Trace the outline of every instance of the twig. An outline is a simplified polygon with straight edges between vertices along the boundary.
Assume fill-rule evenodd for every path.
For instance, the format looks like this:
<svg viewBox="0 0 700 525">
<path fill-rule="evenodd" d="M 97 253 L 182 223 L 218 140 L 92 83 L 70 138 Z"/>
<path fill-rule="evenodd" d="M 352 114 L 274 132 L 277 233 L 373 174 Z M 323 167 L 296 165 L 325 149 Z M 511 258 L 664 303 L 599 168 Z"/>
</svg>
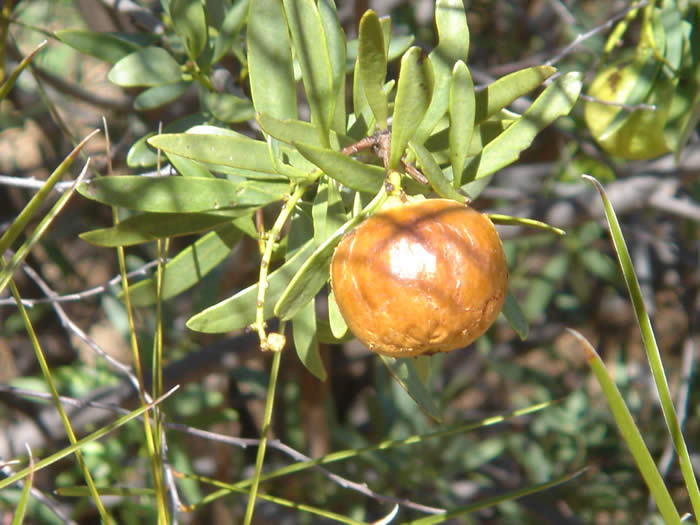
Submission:
<svg viewBox="0 0 700 525">
<path fill-rule="evenodd" d="M 139 387 L 137 378 L 135 377 L 131 368 L 117 360 L 106 352 L 79 327 L 70 318 L 60 304 L 54 302 L 52 306 L 65 329 L 74 334 L 87 344 L 92 350 L 108 362 L 110 365 L 128 378 L 137 392 Z M 57 295 L 39 275 L 29 265 L 24 264 L 23 268 L 25 272 L 41 289 L 49 298 L 55 298 Z M 149 398 L 146 402 L 150 402 Z"/>
<path fill-rule="evenodd" d="M 364 483 L 358 483 L 333 473 L 319 465 L 313 465 L 312 469 L 316 470 L 342 487 L 352 490 L 382 502 L 399 504 L 404 507 L 431 514 L 445 513 L 445 509 L 423 505 L 403 498 L 398 498 L 379 494 L 372 490 Z M 260 439 L 235 437 L 195 428 L 184 424 L 172 422 L 164 422 L 165 427 L 193 436 L 212 441 L 242 448 L 260 445 Z M 60 396 L 60 401 L 64 404 L 80 408 L 92 407 L 107 410 L 124 415 L 129 413 L 128 410 L 113 404 L 82 400 L 65 396 Z M 268 447 L 278 451 L 299 462 L 311 461 L 311 458 L 278 440 L 268 440 Z M 47 393 L 18 388 L 7 385 L 0 385 L 0 392 L 7 392 L 15 395 L 50 400 L 51 396 Z"/>
<path fill-rule="evenodd" d="M 22 299 L 22 304 L 26 307 L 30 308 L 40 304 L 49 304 L 79 301 L 108 292 L 110 288 L 115 286 L 121 282 L 121 275 L 117 275 L 106 283 L 86 290 L 69 294 L 48 297 L 29 299 Z M 151 261 L 132 271 L 127 274 L 127 279 L 139 275 L 146 275 L 147 270 L 158 264 L 158 261 Z M 11 298 L 4 298 L 0 300 L 0 306 L 17 305 Z"/>
<path fill-rule="evenodd" d="M 645 0 L 640 2 L 633 4 L 620 13 L 612 17 L 602 24 L 584 33 L 577 36 L 570 44 L 565 47 L 552 58 L 545 62 L 545 65 L 554 65 L 570 53 L 583 42 L 602 31 L 610 28 L 619 20 L 625 17 L 630 12 L 634 10 L 648 5 L 649 1 Z"/>
</svg>

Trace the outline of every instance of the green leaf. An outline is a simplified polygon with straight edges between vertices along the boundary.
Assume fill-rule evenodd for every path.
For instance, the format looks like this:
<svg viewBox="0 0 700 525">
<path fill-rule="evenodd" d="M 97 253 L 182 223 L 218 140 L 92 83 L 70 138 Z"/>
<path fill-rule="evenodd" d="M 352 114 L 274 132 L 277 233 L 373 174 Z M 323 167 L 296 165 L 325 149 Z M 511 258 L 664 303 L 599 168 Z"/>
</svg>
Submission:
<svg viewBox="0 0 700 525">
<path fill-rule="evenodd" d="M 171 84 L 160 85 L 149 88 L 138 95 L 134 100 L 134 109 L 141 111 L 158 108 L 176 99 L 182 95 L 192 83 L 188 81 L 182 81 Z"/>
<path fill-rule="evenodd" d="M 387 61 L 390 62 L 403 55 L 406 51 L 413 43 L 416 38 L 412 35 L 394 35 L 390 41 L 387 57 Z M 354 72 L 356 63 L 358 55 L 358 45 L 359 43 L 357 39 L 347 40 L 346 49 L 346 73 Z"/>
<path fill-rule="evenodd" d="M 700 492 L 694 470 L 675 409 L 663 365 L 661 356 L 646 307 L 642 293 L 620 225 L 611 203 L 601 184 L 588 175 L 582 177 L 595 186 L 602 199 L 611 236 L 618 259 L 639 326 L 642 339 L 668 430 L 678 457 L 681 472 L 695 513 L 700 513 Z M 631 419 L 623 401 L 621 411 L 624 407 L 625 413 L 617 413 L 614 408 L 612 395 L 619 394 L 616 390 L 608 392 L 603 382 L 610 379 L 603 369 L 595 372 L 605 392 L 619 426 L 652 493 L 658 501 L 659 510 L 663 513 L 662 502 L 667 506 L 664 516 L 667 520 L 672 514 L 670 497 L 651 456 L 642 441 L 637 447 L 632 441 L 641 439 L 635 426 L 626 432 L 637 431 L 635 436 L 625 435 L 625 430 L 620 420 L 621 416 Z M 604 367 L 596 353 L 596 363 L 601 367 Z M 589 360 L 596 371 L 589 347 Z"/>
<path fill-rule="evenodd" d="M 453 176 L 453 185 L 456 189 L 461 186 L 461 178 L 465 165 L 474 130 L 475 114 L 475 104 L 474 85 L 469 71 L 465 63 L 460 60 L 455 64 L 452 74 L 449 90 L 449 99 L 448 110 L 450 122 L 449 131 L 449 153 Z"/>
<path fill-rule="evenodd" d="M 254 117 L 255 113 L 252 102 L 250 100 L 227 93 L 210 92 L 203 87 L 200 91 L 200 96 L 203 106 L 217 119 L 223 122 L 229 123 L 236 122 L 244 122 Z"/>
<path fill-rule="evenodd" d="M 441 421 L 439 410 L 433 399 L 433 397 L 426 387 L 414 365 L 412 359 L 399 359 L 380 355 L 380 357 L 393 377 L 415 402 L 424 413 L 438 423 Z"/>
<path fill-rule="evenodd" d="M 218 34 L 214 42 L 214 49 L 211 63 L 216 64 L 226 55 L 233 45 L 236 39 L 239 34 L 248 13 L 249 5 L 249 0 L 238 0 L 228 9 L 218 30 Z"/>
<path fill-rule="evenodd" d="M 290 33 L 293 41 L 297 59 L 302 72 L 302 80 L 305 90 L 311 114 L 311 122 L 316 125 L 320 132 L 321 141 L 324 146 L 330 147 L 329 134 L 334 113 L 336 97 L 333 88 L 333 79 L 326 41 L 319 12 L 314 0 L 283 0 L 286 15 Z"/>
<path fill-rule="evenodd" d="M 326 381 L 327 375 L 320 354 L 317 333 L 317 328 L 315 306 L 314 301 L 311 301 L 295 315 L 292 320 L 293 336 L 295 347 L 300 360 L 309 371 L 321 381 Z"/>
<path fill-rule="evenodd" d="M 497 113 L 509 105 L 518 98 L 525 95 L 540 85 L 545 80 L 557 72 L 556 68 L 549 66 L 537 66 L 514 72 L 498 79 L 484 89 L 476 92 L 475 97 L 475 104 L 476 108 L 475 123 L 479 124 Z"/>
<path fill-rule="evenodd" d="M 540 221 L 532 219 L 498 214 L 488 214 L 490 220 L 495 224 L 514 226 L 520 226 L 534 228 L 554 233 L 558 235 L 566 235 L 565 231 L 561 229 Z"/>
<path fill-rule="evenodd" d="M 190 288 L 199 282 L 228 256 L 244 234 L 238 226 L 244 227 L 243 222 L 251 223 L 250 217 L 237 219 L 231 224 L 219 227 L 214 231 L 208 233 L 175 255 L 165 266 L 161 296 L 163 300 L 167 300 Z M 131 303 L 135 306 L 147 306 L 153 304 L 157 301 L 156 286 L 156 275 L 130 286 L 129 291 Z"/>
<path fill-rule="evenodd" d="M 346 74 L 346 51 L 345 36 L 339 20 L 334 0 L 319 0 L 318 7 L 326 42 L 332 74 L 333 93 L 335 94 L 335 110 L 332 120 L 332 130 L 338 133 L 344 133 L 346 128 L 345 88 Z"/>
<path fill-rule="evenodd" d="M 128 218 L 109 228 L 97 229 L 80 234 L 80 238 L 93 244 L 106 247 L 126 246 L 140 244 L 163 238 L 180 236 L 192 234 L 213 228 L 231 220 L 231 216 L 220 214 L 192 213 L 143 213 Z M 249 209 L 245 209 L 240 213 L 250 213 Z"/>
<path fill-rule="evenodd" d="M 262 206 L 282 199 L 288 190 L 288 184 L 276 182 L 247 181 L 237 184 L 222 179 L 206 178 L 122 176 L 113 176 L 93 180 L 79 185 L 79 192 L 85 197 L 107 204 L 135 210 L 160 213 L 197 212 Z"/>
<path fill-rule="evenodd" d="M 64 43 L 81 52 L 95 57 L 113 64 L 117 62 L 126 56 L 140 49 L 141 45 L 132 38 L 135 35 L 127 35 L 120 33 L 113 33 L 77 30 L 61 30 L 54 33 L 57 38 Z M 155 42 L 158 38 L 154 35 L 142 35 L 147 37 L 146 42 L 151 43 Z"/>
<path fill-rule="evenodd" d="M 170 0 L 169 5 L 170 14 L 176 34 L 182 39 L 190 59 L 194 61 L 197 59 L 208 44 L 208 30 L 204 7 L 201 0 Z"/>
<path fill-rule="evenodd" d="M 258 284 L 256 283 L 231 297 L 202 311 L 189 319 L 186 324 L 192 330 L 207 333 L 224 333 L 245 328 L 255 321 L 257 301 Z M 314 242 L 310 239 L 296 254 L 268 276 L 268 286 L 264 308 L 265 320 L 273 316 L 273 307 L 286 288 L 288 283 L 314 250 Z"/>
<path fill-rule="evenodd" d="M 349 329 L 338 307 L 333 291 L 331 290 L 328 296 L 328 305 L 329 325 L 330 331 L 333 337 L 340 340 L 349 334 Z"/>
<path fill-rule="evenodd" d="M 410 142 L 410 148 L 415 154 L 424 174 L 435 191 L 442 197 L 464 203 L 467 199 L 455 189 L 442 171 L 432 155 L 425 146 Z"/>
<path fill-rule="evenodd" d="M 148 146 L 147 140 L 156 134 L 152 132 L 149 132 L 135 142 L 130 148 L 127 154 L 126 160 L 129 167 L 136 168 L 148 168 L 156 165 L 157 161 L 157 155 L 156 150 Z"/>
<path fill-rule="evenodd" d="M 319 130 L 311 123 L 294 119 L 280 120 L 266 114 L 258 113 L 257 120 L 264 132 L 269 135 L 287 144 L 300 143 L 323 147 L 320 137 Z M 335 132 L 331 131 L 330 140 L 331 149 L 337 149 L 353 144 L 354 140 L 344 135 L 338 136 Z"/>
<path fill-rule="evenodd" d="M 378 126 L 382 129 L 386 129 L 389 111 L 388 106 L 388 98 L 383 89 L 387 68 L 387 58 L 385 52 L 384 38 L 381 24 L 378 17 L 374 11 L 368 9 L 360 20 L 358 52 L 358 64 L 362 88 L 367 101 L 373 113 Z"/>
<path fill-rule="evenodd" d="M 411 47 L 402 58 L 393 113 L 389 169 L 397 170 L 406 147 L 418 128 L 430 104 L 433 90 L 433 72 L 431 63 L 429 59 L 422 60 L 422 50 L 417 47 Z"/>
<path fill-rule="evenodd" d="M 522 340 L 526 340 L 529 332 L 529 324 L 516 298 L 515 298 L 510 289 L 507 292 L 502 312 L 511 326 Z"/>
<path fill-rule="evenodd" d="M 663 478 L 659 472 L 654 459 L 651 455 L 637 426 L 623 398 L 601 359 L 593 347 L 581 334 L 574 330 L 567 330 L 580 341 L 584 347 L 589 364 L 601 387 L 614 416 L 619 430 L 628 446 L 643 477 L 653 496 L 658 509 L 667 524 L 681 524 L 681 519 L 666 486 Z"/>
<path fill-rule="evenodd" d="M 568 73 L 555 81 L 552 85 L 548 86 L 519 119 L 483 148 L 482 152 L 471 160 L 463 172 L 462 181 L 471 181 L 485 177 L 499 170 L 517 160 L 521 152 L 527 148 L 539 131 L 561 116 L 568 114 L 578 98 L 582 85 L 580 73 Z"/>
<path fill-rule="evenodd" d="M 177 171 L 177 172 L 186 177 L 202 178 L 203 177 L 214 178 L 214 175 L 204 166 L 200 163 L 180 156 L 173 153 L 166 153 L 166 155 L 171 164 Z"/>
<path fill-rule="evenodd" d="M 162 48 L 152 46 L 144 48 L 121 59 L 114 65 L 108 74 L 108 79 L 112 82 L 123 87 L 152 86 L 175 83 L 181 81 L 182 77 L 180 66 L 170 54 Z"/>
<path fill-rule="evenodd" d="M 246 28 L 248 65 L 252 98 L 256 111 L 266 113 L 279 119 L 297 119 L 297 98 L 291 50 L 282 2 L 275 0 L 255 0 L 251 5 Z"/>
<path fill-rule="evenodd" d="M 153 147 L 177 154 L 186 158 L 214 165 L 219 165 L 272 174 L 276 173 L 276 169 L 270 158 L 267 143 L 240 135 L 234 135 L 224 134 L 220 135 L 193 133 L 183 133 L 181 134 L 162 134 L 151 137 L 148 141 Z"/>
<path fill-rule="evenodd" d="M 435 21 L 438 33 L 438 44 L 429 56 L 433 66 L 435 79 L 432 99 L 428 110 L 416 134 L 415 141 L 422 144 L 432 132 L 448 108 L 449 90 L 453 67 L 458 60 L 466 62 L 468 56 L 470 35 L 464 7 L 462 0 L 437 0 L 435 10 Z"/>
<path fill-rule="evenodd" d="M 321 148 L 305 144 L 296 144 L 297 149 L 304 157 L 317 166 L 330 177 L 353 190 L 369 193 L 375 193 L 380 190 L 384 182 L 385 170 L 381 167 L 363 163 L 345 155 L 341 152 Z"/>
</svg>

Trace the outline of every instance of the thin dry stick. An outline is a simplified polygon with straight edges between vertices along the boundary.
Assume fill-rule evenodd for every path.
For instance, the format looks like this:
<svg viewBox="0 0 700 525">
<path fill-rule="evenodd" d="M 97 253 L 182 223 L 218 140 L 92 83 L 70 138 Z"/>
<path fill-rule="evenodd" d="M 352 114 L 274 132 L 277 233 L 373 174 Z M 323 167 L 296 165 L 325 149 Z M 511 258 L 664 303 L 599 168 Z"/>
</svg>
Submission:
<svg viewBox="0 0 700 525">
<path fill-rule="evenodd" d="M 104 285 L 100 285 L 81 291 L 63 295 L 56 294 L 55 296 L 30 299 L 22 299 L 22 304 L 26 307 L 32 307 L 41 304 L 49 304 L 71 302 L 81 301 L 93 296 L 96 296 L 108 292 L 113 287 L 120 283 L 122 279 L 121 275 L 117 275 L 108 281 Z M 157 265 L 159 261 L 151 261 L 132 271 L 127 274 L 127 278 L 129 278 L 141 275 L 146 275 L 147 270 Z M 0 306 L 17 305 L 11 298 L 0 299 Z"/>
</svg>

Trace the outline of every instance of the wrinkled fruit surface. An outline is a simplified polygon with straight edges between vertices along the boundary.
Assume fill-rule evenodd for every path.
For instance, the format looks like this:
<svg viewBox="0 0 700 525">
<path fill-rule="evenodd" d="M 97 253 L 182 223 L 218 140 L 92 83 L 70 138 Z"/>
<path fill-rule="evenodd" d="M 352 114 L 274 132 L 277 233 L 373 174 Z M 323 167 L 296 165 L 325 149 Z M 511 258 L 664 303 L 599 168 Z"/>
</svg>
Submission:
<svg viewBox="0 0 700 525">
<path fill-rule="evenodd" d="M 483 334 L 495 320 L 502 308 L 506 294 L 508 278 L 506 261 L 500 238 L 489 218 L 465 205 L 447 199 L 432 199 L 416 203 L 403 204 L 384 210 L 368 219 L 342 239 L 333 256 L 331 267 L 331 280 L 338 307 L 351 331 L 372 351 L 395 357 L 417 356 L 449 351 L 466 346 Z"/>
</svg>

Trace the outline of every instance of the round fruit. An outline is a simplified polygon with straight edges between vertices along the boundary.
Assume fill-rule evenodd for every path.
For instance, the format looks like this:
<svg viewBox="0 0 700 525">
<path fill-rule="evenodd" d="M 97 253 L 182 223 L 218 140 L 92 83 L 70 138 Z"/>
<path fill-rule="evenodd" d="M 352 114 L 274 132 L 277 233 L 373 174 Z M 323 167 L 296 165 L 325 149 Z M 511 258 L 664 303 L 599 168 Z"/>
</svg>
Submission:
<svg viewBox="0 0 700 525">
<path fill-rule="evenodd" d="M 331 266 L 331 282 L 339 309 L 349 328 L 371 351 L 394 357 L 417 356 L 449 351 L 467 346 L 487 330 L 501 311 L 506 295 L 508 276 L 506 261 L 499 235 L 488 217 L 463 204 L 445 199 L 433 199 L 391 207 L 372 216 L 343 238 L 334 253 Z"/>
<path fill-rule="evenodd" d="M 603 104 L 596 101 L 586 102 L 584 118 L 594 138 L 605 151 L 612 155 L 630 160 L 640 160 L 653 158 L 667 153 L 669 149 L 664 138 L 664 128 L 669 115 L 670 103 L 673 97 L 672 86 L 670 94 L 663 82 L 656 82 L 646 102 L 656 106 L 656 110 L 638 109 L 628 114 L 612 129 L 607 129 L 624 109 L 619 106 Z M 601 71 L 594 80 L 588 93 L 597 100 L 619 104 L 626 103 L 630 94 L 640 80 L 645 64 L 644 57 L 638 57 L 635 61 L 623 67 L 610 66 Z"/>
</svg>

